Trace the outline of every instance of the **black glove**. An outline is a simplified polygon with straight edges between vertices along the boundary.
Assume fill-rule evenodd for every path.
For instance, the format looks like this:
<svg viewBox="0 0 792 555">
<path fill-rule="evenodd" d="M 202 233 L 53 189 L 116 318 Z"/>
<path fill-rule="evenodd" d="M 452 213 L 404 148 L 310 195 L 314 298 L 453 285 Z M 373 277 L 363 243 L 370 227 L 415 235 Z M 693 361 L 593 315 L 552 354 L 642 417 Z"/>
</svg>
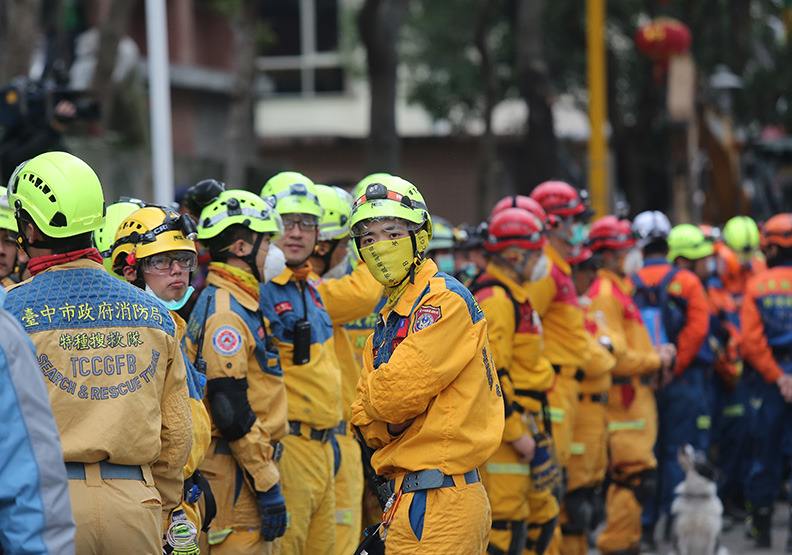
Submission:
<svg viewBox="0 0 792 555">
<path fill-rule="evenodd" d="M 271 541 L 284 535 L 286 529 L 287 519 L 285 501 L 280 491 L 279 484 L 275 484 L 271 489 L 265 492 L 257 492 L 261 513 L 262 525 L 260 534 L 265 541 Z"/>
</svg>

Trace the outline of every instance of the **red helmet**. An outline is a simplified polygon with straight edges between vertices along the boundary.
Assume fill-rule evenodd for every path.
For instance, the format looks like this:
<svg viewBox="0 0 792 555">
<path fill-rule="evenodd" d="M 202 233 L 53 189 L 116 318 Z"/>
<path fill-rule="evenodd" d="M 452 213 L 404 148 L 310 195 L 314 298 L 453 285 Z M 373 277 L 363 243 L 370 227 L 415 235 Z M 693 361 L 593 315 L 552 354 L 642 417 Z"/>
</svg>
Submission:
<svg viewBox="0 0 792 555">
<path fill-rule="evenodd" d="M 508 208 L 520 208 L 528 211 L 540 218 L 544 224 L 547 220 L 547 216 L 545 211 L 537 201 L 529 197 L 522 195 L 512 195 L 502 199 L 496 203 L 490 215 L 490 218 L 501 211 Z"/>
<path fill-rule="evenodd" d="M 488 234 L 484 247 L 490 252 L 498 252 L 510 246 L 516 246 L 528 250 L 536 250 L 542 248 L 546 242 L 543 231 L 543 223 L 536 215 L 520 208 L 506 208 L 492 216 L 488 228 Z"/>
<path fill-rule="evenodd" d="M 530 197 L 539 203 L 548 215 L 554 215 L 562 218 L 591 215 L 591 211 L 587 208 L 584 200 L 579 191 L 571 185 L 562 181 L 546 181 L 536 186 L 531 193 Z"/>
<path fill-rule="evenodd" d="M 598 251 L 604 249 L 613 249 L 611 250 L 630 248 L 636 245 L 636 239 L 632 231 L 630 222 L 626 219 L 620 219 L 612 215 L 608 215 L 599 219 L 592 224 L 589 232 L 588 245 L 592 251 Z"/>
<path fill-rule="evenodd" d="M 566 262 L 571 266 L 575 266 L 587 261 L 591 259 L 595 254 L 587 247 L 583 245 L 579 245 L 575 247 L 568 257 L 566 257 Z"/>
</svg>

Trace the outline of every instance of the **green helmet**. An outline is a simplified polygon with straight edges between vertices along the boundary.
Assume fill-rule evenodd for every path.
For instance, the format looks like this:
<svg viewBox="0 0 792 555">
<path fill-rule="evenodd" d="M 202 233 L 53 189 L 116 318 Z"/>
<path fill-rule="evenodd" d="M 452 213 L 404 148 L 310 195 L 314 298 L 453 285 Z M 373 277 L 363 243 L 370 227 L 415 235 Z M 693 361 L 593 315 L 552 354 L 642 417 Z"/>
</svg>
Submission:
<svg viewBox="0 0 792 555">
<path fill-rule="evenodd" d="M 425 226 L 430 241 L 433 234 L 431 218 L 428 212 L 423 196 L 413 184 L 397 176 L 388 176 L 381 181 L 369 184 L 366 189 L 365 193 L 356 200 L 350 218 L 350 227 L 354 228 L 358 224 L 366 220 L 384 218 L 399 218 L 414 224 L 415 229 Z"/>
<path fill-rule="evenodd" d="M 105 205 L 101 183 L 93 170 L 82 160 L 68 153 L 55 151 L 41 154 L 22 164 L 16 169 L 9 182 L 9 204 L 16 210 L 25 210 L 42 233 L 53 238 L 66 238 L 97 230 L 103 226 L 105 218 Z"/>
<path fill-rule="evenodd" d="M 438 216 L 432 216 L 433 235 L 427 248 L 427 252 L 444 249 L 452 249 L 456 243 L 455 230 L 449 221 Z"/>
<path fill-rule="evenodd" d="M 131 201 L 119 201 L 107 207 L 105 223 L 102 227 L 93 231 L 93 238 L 94 244 L 102 256 L 105 269 L 111 274 L 118 275 L 113 272 L 112 263 L 112 248 L 118 228 L 127 217 L 137 210 L 146 205 L 141 201 L 129 200 Z"/>
<path fill-rule="evenodd" d="M 0 187 L 0 229 L 10 230 L 14 232 L 18 232 L 18 227 L 14 216 L 14 212 L 10 207 L 8 200 L 7 187 Z"/>
<path fill-rule="evenodd" d="M 372 183 L 380 182 L 384 179 L 391 177 L 391 174 L 385 173 L 374 173 L 365 177 L 357 183 L 353 191 L 354 200 L 356 200 L 365 193 L 367 186 Z"/>
<path fill-rule="evenodd" d="M 327 241 L 343 239 L 349 232 L 349 215 L 352 209 L 354 198 L 346 191 L 338 187 L 333 187 L 320 184 L 316 184 L 316 191 L 320 204 L 324 210 L 324 214 L 319 223 L 319 241 Z"/>
<path fill-rule="evenodd" d="M 239 224 L 259 233 L 273 233 L 272 241 L 284 232 L 280 216 L 269 203 L 254 193 L 243 190 L 225 190 L 219 196 L 202 210 L 197 235 L 199 240 L 211 239 L 232 225 Z"/>
<path fill-rule="evenodd" d="M 747 216 L 736 216 L 727 221 L 723 229 L 722 234 L 725 241 L 728 246 L 737 253 L 747 253 L 755 250 L 759 248 L 760 240 L 760 233 L 756 222 L 751 218 Z"/>
<path fill-rule="evenodd" d="M 680 224 L 672 228 L 667 239 L 669 249 L 667 260 L 672 263 L 679 257 L 683 257 L 692 260 L 697 260 L 712 255 L 714 251 L 713 243 L 707 240 L 704 234 L 697 226 L 690 224 Z"/>
<path fill-rule="evenodd" d="M 273 197 L 275 202 L 275 210 L 280 214 L 309 214 L 321 219 L 323 214 L 323 210 L 316 193 L 316 187 L 312 180 L 300 173 L 288 171 L 279 173 L 268 180 L 261 191 L 261 197 Z"/>
</svg>

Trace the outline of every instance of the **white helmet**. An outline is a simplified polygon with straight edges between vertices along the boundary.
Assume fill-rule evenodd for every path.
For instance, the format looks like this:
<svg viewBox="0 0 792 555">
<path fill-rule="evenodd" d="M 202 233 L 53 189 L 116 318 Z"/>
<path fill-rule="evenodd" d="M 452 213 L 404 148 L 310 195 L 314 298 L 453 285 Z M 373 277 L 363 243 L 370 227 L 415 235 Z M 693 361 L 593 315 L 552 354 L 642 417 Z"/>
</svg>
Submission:
<svg viewBox="0 0 792 555">
<path fill-rule="evenodd" d="M 638 240 L 637 245 L 641 248 L 656 240 L 666 240 L 671 230 L 671 225 L 669 220 L 665 214 L 656 210 L 649 210 L 638 214 L 633 221 L 632 228 Z"/>
</svg>

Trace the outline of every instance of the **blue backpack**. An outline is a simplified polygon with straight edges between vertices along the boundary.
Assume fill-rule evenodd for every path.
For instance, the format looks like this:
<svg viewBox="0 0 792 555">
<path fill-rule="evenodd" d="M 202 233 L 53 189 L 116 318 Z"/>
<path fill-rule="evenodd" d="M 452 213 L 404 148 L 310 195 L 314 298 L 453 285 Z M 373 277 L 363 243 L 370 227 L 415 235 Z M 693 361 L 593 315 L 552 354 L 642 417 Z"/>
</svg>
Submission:
<svg viewBox="0 0 792 555">
<path fill-rule="evenodd" d="M 658 346 L 665 343 L 676 343 L 677 338 L 685 324 L 687 303 L 684 298 L 670 294 L 668 290 L 669 285 L 680 269 L 673 267 L 657 285 L 653 286 L 646 285 L 638 274 L 633 275 L 632 279 L 636 289 L 633 296 L 650 335 L 653 345 Z"/>
</svg>

